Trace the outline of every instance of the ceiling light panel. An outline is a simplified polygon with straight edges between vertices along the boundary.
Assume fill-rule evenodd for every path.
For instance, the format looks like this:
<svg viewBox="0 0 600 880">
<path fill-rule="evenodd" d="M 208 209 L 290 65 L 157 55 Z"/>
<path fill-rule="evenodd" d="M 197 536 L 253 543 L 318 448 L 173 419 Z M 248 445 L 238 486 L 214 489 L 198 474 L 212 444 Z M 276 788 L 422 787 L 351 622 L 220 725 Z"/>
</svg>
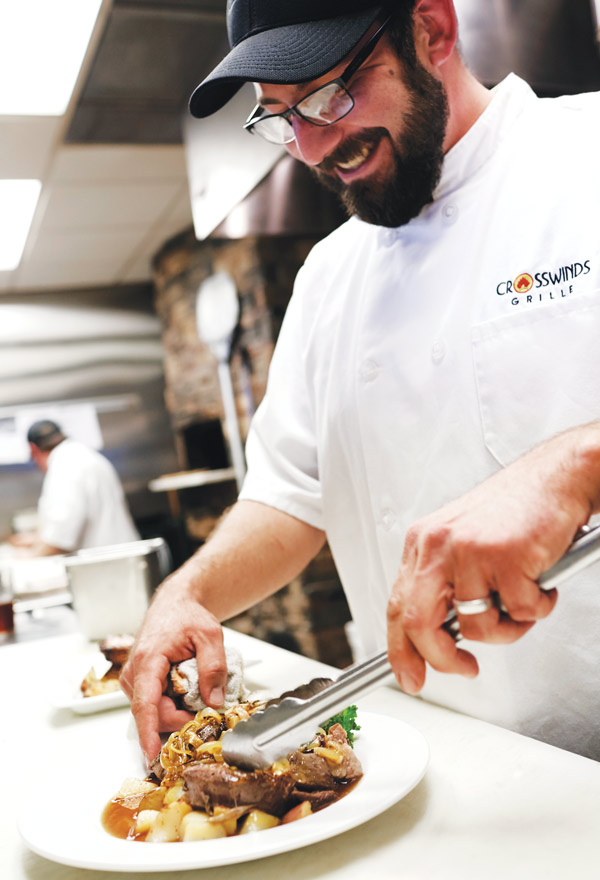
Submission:
<svg viewBox="0 0 600 880">
<path fill-rule="evenodd" d="M 99 11 L 102 0 L 0 0 L 0 115 L 60 116 L 65 112 L 78 76 Z"/>
</svg>

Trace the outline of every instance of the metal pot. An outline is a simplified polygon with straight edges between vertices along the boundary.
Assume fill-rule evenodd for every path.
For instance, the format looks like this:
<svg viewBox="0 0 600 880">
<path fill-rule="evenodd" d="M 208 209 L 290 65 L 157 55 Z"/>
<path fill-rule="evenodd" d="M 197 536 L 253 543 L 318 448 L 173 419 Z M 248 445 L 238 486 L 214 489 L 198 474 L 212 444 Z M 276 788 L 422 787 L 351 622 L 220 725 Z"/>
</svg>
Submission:
<svg viewBox="0 0 600 880">
<path fill-rule="evenodd" d="M 134 542 L 80 550 L 76 554 L 63 558 L 72 595 L 73 605 L 83 632 L 90 640 L 100 640 L 111 634 L 135 633 L 140 625 L 154 590 L 171 571 L 172 563 L 168 548 L 162 537 Z"/>
</svg>

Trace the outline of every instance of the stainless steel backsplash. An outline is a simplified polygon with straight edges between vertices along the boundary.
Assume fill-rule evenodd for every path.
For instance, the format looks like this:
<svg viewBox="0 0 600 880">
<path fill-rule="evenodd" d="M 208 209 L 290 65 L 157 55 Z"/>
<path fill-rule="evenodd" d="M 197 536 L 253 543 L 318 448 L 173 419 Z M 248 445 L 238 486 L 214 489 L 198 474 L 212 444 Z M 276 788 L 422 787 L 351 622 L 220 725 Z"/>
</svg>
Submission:
<svg viewBox="0 0 600 880">
<path fill-rule="evenodd" d="M 163 398 L 164 380 L 160 322 L 154 313 L 151 285 L 145 285 L 109 290 L 79 291 L 70 293 L 50 292 L 4 297 L 0 300 L 0 408 L 3 415 L 27 404 L 80 400 L 92 401 L 97 408 L 104 444 L 102 451 L 114 464 L 124 484 L 134 518 L 149 516 L 165 508 L 165 498 L 148 493 L 147 484 L 154 477 L 177 469 L 173 435 Z M 36 506 L 43 477 L 33 464 L 18 465 L 0 465 L 0 535 L 8 531 L 14 511 Z"/>
</svg>

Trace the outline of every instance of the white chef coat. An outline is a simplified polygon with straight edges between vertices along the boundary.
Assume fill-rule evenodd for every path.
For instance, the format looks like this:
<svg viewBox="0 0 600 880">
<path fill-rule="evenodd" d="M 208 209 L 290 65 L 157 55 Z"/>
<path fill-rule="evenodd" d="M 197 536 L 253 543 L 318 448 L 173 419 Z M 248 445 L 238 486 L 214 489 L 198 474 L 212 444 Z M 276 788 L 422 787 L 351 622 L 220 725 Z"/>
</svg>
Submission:
<svg viewBox="0 0 600 880">
<path fill-rule="evenodd" d="M 299 274 L 273 359 L 266 396 L 255 417 L 247 446 L 249 471 L 240 497 L 263 502 L 325 530 L 365 651 L 385 647 L 387 600 L 400 563 L 406 530 L 415 520 L 459 496 L 544 439 L 568 427 L 600 418 L 600 94 L 539 100 L 523 81 L 512 75 L 494 89 L 492 102 L 471 129 L 448 153 L 434 202 L 404 228 L 386 229 L 351 219 L 314 248 Z M 516 644 L 502 647 L 469 643 L 481 666 L 476 681 L 428 671 L 425 697 L 564 747 L 600 758 L 600 567 L 596 565 L 561 589 L 557 609 Z"/>
<path fill-rule="evenodd" d="M 138 540 L 140 536 L 130 515 L 119 478 L 113 466 L 102 454 L 74 440 L 66 439 L 51 451 L 38 505 L 41 540 L 50 545 L 69 551 L 83 548 L 103 546 Z"/>
</svg>

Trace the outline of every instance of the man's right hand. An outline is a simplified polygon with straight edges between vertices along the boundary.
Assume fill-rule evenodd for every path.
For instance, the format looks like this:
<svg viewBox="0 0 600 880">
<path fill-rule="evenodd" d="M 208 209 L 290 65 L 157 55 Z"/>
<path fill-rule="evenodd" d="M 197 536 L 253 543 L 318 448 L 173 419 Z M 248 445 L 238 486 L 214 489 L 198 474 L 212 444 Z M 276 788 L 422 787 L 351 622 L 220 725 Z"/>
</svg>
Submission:
<svg viewBox="0 0 600 880">
<path fill-rule="evenodd" d="M 193 657 L 197 657 L 200 693 L 206 704 L 218 709 L 223 702 L 227 678 L 227 670 L 221 627 L 217 619 L 191 596 L 181 572 L 177 572 L 159 588 L 146 615 L 120 679 L 122 688 L 130 700 L 140 743 L 149 765 L 161 749 L 160 733 L 176 730 L 195 716 L 189 712 L 178 710 L 172 700 L 164 694 L 171 665 Z"/>
<path fill-rule="evenodd" d="M 302 521 L 267 505 L 250 501 L 238 501 L 222 520 L 205 545 L 159 588 L 153 599 L 121 677 L 121 685 L 131 701 L 141 747 L 150 763 L 162 748 L 159 733 L 178 729 L 194 716 L 190 713 L 177 710 L 172 700 L 164 695 L 171 664 L 197 657 L 200 694 L 206 704 L 218 709 L 222 705 L 227 681 L 227 670 L 220 620 L 228 620 L 274 592 L 297 576 L 325 543 L 324 533 Z"/>
</svg>

